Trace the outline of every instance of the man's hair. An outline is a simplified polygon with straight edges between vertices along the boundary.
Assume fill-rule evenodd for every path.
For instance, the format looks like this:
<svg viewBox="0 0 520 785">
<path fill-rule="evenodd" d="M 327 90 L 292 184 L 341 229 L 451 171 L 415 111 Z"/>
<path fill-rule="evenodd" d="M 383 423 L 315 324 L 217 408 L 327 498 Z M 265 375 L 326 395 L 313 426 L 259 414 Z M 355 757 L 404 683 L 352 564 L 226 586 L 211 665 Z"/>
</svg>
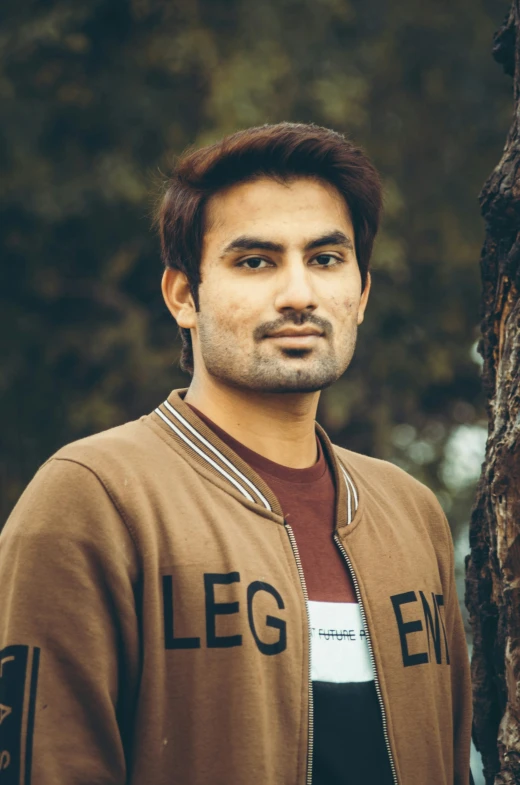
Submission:
<svg viewBox="0 0 520 785">
<path fill-rule="evenodd" d="M 187 150 L 177 161 L 156 215 L 160 235 L 163 264 L 167 267 L 181 270 L 186 275 L 197 311 L 199 307 L 198 288 L 201 280 L 200 265 L 205 223 L 205 206 L 211 197 L 229 186 L 267 176 L 285 182 L 301 177 L 310 177 L 332 184 L 346 201 L 353 224 L 356 253 L 364 289 L 366 281 L 373 244 L 378 227 L 382 203 L 381 184 L 377 171 L 363 151 L 337 132 L 311 124 L 284 123 L 251 128 L 234 133 L 211 145 L 197 150 Z M 180 364 L 183 370 L 193 374 L 193 355 L 190 329 L 181 328 L 182 348 Z"/>
</svg>

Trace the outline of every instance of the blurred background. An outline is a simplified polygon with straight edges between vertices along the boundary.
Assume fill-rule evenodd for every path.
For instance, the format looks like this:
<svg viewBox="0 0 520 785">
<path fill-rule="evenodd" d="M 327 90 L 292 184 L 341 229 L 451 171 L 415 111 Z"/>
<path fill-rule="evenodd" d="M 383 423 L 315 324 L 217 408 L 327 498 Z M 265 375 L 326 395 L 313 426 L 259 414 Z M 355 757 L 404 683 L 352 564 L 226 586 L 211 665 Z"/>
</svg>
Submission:
<svg viewBox="0 0 520 785">
<path fill-rule="evenodd" d="M 484 231 L 477 199 L 482 184 L 499 159 L 512 115 L 512 82 L 491 58 L 492 37 L 509 8 L 508 0 L 257 0 L 2 0 L 0 34 L 0 97 L 3 117 L 0 129 L 0 413 L 0 519 L 3 523 L 26 483 L 45 459 L 66 442 L 137 417 L 155 407 L 172 389 L 190 382 L 178 369 L 178 332 L 161 299 L 158 241 L 150 226 L 155 203 L 176 155 L 189 145 L 201 145 L 242 127 L 284 120 L 315 122 L 344 132 L 367 150 L 384 177 L 386 212 L 373 259 L 373 293 L 353 364 L 342 380 L 323 394 L 319 418 L 337 444 L 397 463 L 434 489 L 451 522 L 457 548 L 460 591 L 464 556 L 468 550 L 467 525 L 485 444 L 486 422 L 479 376 L 479 257 Z"/>
</svg>

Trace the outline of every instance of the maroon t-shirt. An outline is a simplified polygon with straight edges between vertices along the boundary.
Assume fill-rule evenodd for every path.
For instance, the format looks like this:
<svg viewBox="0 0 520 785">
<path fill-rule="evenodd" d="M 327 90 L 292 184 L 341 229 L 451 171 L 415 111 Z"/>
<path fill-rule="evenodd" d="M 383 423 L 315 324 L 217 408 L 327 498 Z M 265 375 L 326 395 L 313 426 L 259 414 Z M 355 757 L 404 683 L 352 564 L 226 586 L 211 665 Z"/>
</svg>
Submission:
<svg viewBox="0 0 520 785">
<path fill-rule="evenodd" d="M 290 524 L 295 536 L 310 600 L 334 602 L 357 602 L 351 578 L 344 559 L 332 538 L 335 516 L 335 491 L 333 475 L 318 439 L 318 461 L 309 468 L 295 469 L 274 462 L 251 450 L 225 432 L 194 407 L 191 407 L 204 422 L 266 482 L 280 502 L 285 520 Z"/>
<path fill-rule="evenodd" d="M 374 683 L 372 669 L 359 621 L 359 610 L 351 577 L 346 563 L 333 538 L 336 496 L 333 474 L 318 438 L 318 460 L 311 468 L 295 469 L 274 462 L 251 450 L 225 432 L 196 408 L 191 407 L 207 426 L 261 477 L 279 500 L 285 519 L 294 532 L 308 592 L 311 627 L 314 712 L 313 785 L 392 785 L 393 781 L 383 734 L 380 709 Z"/>
</svg>

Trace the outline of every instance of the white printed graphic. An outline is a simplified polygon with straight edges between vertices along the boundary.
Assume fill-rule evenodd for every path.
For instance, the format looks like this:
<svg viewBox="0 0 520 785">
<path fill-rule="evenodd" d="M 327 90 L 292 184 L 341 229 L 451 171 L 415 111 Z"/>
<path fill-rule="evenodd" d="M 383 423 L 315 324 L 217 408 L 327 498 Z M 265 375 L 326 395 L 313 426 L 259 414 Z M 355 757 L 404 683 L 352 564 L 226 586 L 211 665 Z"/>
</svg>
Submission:
<svg viewBox="0 0 520 785">
<path fill-rule="evenodd" d="M 309 601 L 309 608 L 311 632 L 311 672 L 313 681 L 340 683 L 373 681 L 374 675 L 364 628 L 358 603 L 340 603 Z"/>
</svg>

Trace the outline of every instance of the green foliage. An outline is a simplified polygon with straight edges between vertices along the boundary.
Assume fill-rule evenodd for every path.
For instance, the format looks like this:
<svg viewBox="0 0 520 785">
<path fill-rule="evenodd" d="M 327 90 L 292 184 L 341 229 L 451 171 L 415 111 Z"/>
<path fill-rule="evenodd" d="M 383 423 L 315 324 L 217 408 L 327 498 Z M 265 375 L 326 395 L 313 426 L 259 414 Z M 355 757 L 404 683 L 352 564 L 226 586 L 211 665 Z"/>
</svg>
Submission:
<svg viewBox="0 0 520 785">
<path fill-rule="evenodd" d="M 247 125 L 284 120 L 313 121 L 348 133 L 367 149 L 384 176 L 387 212 L 375 253 L 373 295 L 353 366 L 337 385 L 324 393 L 320 416 L 335 440 L 357 450 L 398 461 L 435 488 L 448 503 L 456 492 L 445 484 L 441 470 L 446 442 L 455 426 L 478 422 L 483 416 L 478 367 L 470 351 L 478 336 L 478 260 L 483 232 L 476 201 L 479 189 L 498 159 L 509 122 L 510 84 L 490 58 L 492 36 L 509 4 L 487 0 L 433 0 L 387 3 L 379 0 L 135 0 L 4 1 L 0 43 L 0 94 L 3 122 L 0 132 L 0 314 L 2 443 L 0 461 L 3 518 L 38 465 L 64 442 L 146 413 L 174 387 L 188 382 L 178 369 L 176 329 L 161 301 L 158 243 L 150 229 L 154 193 L 176 154 L 189 145 L 205 143 Z"/>
</svg>

